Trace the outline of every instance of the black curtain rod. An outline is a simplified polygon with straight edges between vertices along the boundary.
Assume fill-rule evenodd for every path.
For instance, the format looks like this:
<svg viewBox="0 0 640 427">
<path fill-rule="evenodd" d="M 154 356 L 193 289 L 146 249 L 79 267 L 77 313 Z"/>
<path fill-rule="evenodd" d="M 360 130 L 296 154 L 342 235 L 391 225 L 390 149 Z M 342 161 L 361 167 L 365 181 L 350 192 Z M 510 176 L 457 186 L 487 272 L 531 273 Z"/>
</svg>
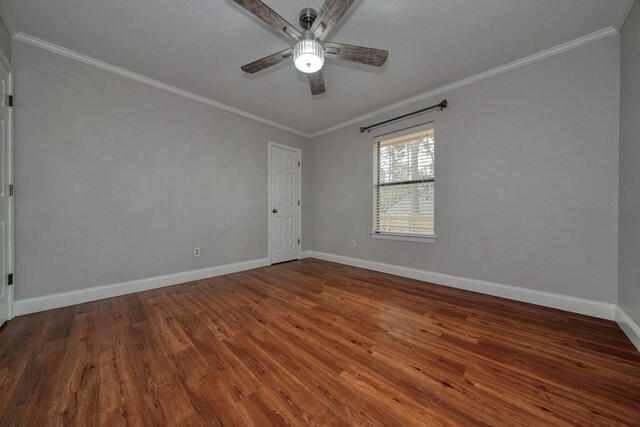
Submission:
<svg viewBox="0 0 640 427">
<path fill-rule="evenodd" d="M 410 113 L 394 118 L 372 125 L 365 127 L 360 127 L 360 132 L 363 133 L 366 131 L 369 132 L 373 129 L 387 124 L 401 120 L 420 114 L 428 112 L 434 110 L 438 109 L 441 111 L 448 107 L 448 103 L 446 99 L 441 102 L 441 103 Z"/>
</svg>

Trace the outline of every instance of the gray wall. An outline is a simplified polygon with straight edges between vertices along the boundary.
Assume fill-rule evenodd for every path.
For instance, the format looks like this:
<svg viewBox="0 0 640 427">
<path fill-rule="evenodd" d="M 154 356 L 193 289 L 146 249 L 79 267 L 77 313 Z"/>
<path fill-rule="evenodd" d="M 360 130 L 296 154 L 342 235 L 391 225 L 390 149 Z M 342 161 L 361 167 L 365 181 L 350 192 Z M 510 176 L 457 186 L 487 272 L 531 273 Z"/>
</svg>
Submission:
<svg viewBox="0 0 640 427">
<path fill-rule="evenodd" d="M 636 323 L 640 325 L 640 47 L 640 6 L 636 3 L 621 33 L 621 104 L 620 127 L 620 203 L 619 226 L 619 305 Z"/>
<path fill-rule="evenodd" d="M 15 207 L 17 300 L 62 292 L 267 257 L 267 140 L 302 148 L 306 139 L 86 65 L 20 42 L 13 42 L 13 63 L 16 74 L 16 91 L 21 96 L 16 108 L 15 183 L 18 190 Z M 193 247 L 202 247 L 201 258 L 193 257 Z"/>
<path fill-rule="evenodd" d="M 0 17 L 0 49 L 7 59 L 11 62 L 11 36 L 3 20 Z"/>
<path fill-rule="evenodd" d="M 311 200 L 306 216 L 305 233 L 313 250 L 613 303 L 617 299 L 619 90 L 619 37 L 613 36 L 566 53 L 505 73 L 410 107 L 314 139 L 309 147 L 312 164 L 306 179 Z M 432 113 L 413 123 L 435 120 L 436 144 L 436 244 L 373 240 L 370 236 L 372 224 L 372 150 L 374 134 L 360 134 L 357 127 L 440 102 L 446 96 L 451 106 L 443 113 Z M 350 248 L 350 239 L 357 240 L 357 248 Z M 389 127 L 376 133 L 393 130 Z"/>
<path fill-rule="evenodd" d="M 597 300 L 616 302 L 618 234 L 619 38 L 614 36 L 371 120 L 367 124 L 448 99 L 451 108 L 401 125 L 435 120 L 437 152 L 437 243 L 432 245 L 370 239 L 372 212 L 372 139 L 374 134 L 359 134 L 358 124 L 306 142 L 304 138 L 141 84 L 19 42 L 13 42 L 13 60 L 20 99 L 16 116 L 16 257 L 17 297 L 21 299 L 267 257 L 266 185 L 268 140 L 303 148 L 303 248 Z M 192 249 L 202 247 L 202 257 L 193 258 Z M 357 240 L 357 248 L 349 248 L 350 239 Z"/>
</svg>

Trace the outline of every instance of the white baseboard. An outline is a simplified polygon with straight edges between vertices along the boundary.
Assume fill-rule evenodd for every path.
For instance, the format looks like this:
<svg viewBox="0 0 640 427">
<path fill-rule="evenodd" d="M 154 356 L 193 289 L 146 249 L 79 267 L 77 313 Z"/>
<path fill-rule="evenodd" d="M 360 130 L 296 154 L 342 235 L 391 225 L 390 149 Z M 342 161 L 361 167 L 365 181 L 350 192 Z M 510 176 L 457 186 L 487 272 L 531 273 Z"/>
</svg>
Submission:
<svg viewBox="0 0 640 427">
<path fill-rule="evenodd" d="M 616 304 L 607 303 L 559 294 L 488 282 L 416 269 L 343 256 L 313 251 L 305 251 L 302 255 L 306 258 L 314 258 L 391 274 L 437 284 L 481 293 L 524 302 L 586 315 L 609 320 L 615 320 Z"/>
<path fill-rule="evenodd" d="M 583 314 L 608 320 L 615 320 L 636 348 L 640 351 L 640 327 L 617 305 L 552 293 L 532 290 L 443 274 L 354 258 L 313 251 L 303 251 L 301 258 L 316 258 L 324 260 L 387 273 L 451 287 L 473 291 L 534 304 L 568 311 Z"/>
<path fill-rule="evenodd" d="M 15 301 L 14 306 L 14 312 L 16 316 L 68 306 L 153 289 L 209 278 L 262 267 L 269 265 L 268 258 L 260 259 L 202 269 L 161 276 L 90 288 L 74 291 Z"/>
<path fill-rule="evenodd" d="M 328 261 L 391 274 L 437 284 L 534 304 L 616 321 L 635 346 L 640 350 L 640 327 L 617 305 L 558 294 L 499 284 L 366 260 L 313 251 L 303 251 L 300 258 L 316 258 Z M 249 261 L 155 277 L 62 293 L 15 301 L 14 306 L 14 315 L 18 316 L 138 292 L 214 277 L 267 266 L 270 262 L 266 258 Z"/>
<path fill-rule="evenodd" d="M 617 306 L 615 315 L 615 319 L 618 324 L 623 331 L 638 350 L 640 351 L 640 326 L 637 324 L 624 312 L 620 306 Z"/>
</svg>

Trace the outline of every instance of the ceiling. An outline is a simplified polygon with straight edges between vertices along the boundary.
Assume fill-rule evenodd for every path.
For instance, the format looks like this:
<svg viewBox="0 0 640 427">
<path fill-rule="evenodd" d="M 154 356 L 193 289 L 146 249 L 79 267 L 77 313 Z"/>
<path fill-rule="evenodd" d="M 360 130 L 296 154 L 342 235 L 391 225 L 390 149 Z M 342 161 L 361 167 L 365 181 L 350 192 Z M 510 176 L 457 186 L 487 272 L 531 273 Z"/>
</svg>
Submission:
<svg viewBox="0 0 640 427">
<path fill-rule="evenodd" d="M 357 0 L 327 40 L 390 50 L 389 62 L 380 69 L 328 59 L 323 70 L 328 93 L 313 98 L 306 78 L 289 61 L 252 76 L 244 75 L 239 66 L 288 47 L 290 42 L 230 0 L 0 0 L 5 13 L 17 32 L 24 33 L 309 134 L 314 133 L 377 109 L 494 68 L 605 28 L 619 25 L 630 2 L 624 0 Z M 298 28 L 298 12 L 307 5 L 320 10 L 323 0 L 264 0 L 268 5 Z"/>
</svg>

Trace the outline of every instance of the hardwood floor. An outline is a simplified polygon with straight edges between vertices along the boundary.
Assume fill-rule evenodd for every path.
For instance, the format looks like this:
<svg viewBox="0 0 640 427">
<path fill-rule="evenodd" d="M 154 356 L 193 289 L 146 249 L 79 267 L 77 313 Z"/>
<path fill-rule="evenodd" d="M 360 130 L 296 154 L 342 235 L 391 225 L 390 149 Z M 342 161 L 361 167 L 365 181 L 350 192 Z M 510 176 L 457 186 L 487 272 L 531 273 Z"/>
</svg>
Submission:
<svg viewBox="0 0 640 427">
<path fill-rule="evenodd" d="M 640 356 L 615 323 L 326 262 L 311 259 L 15 318 L 0 331 L 0 426 L 103 425 L 240 425 L 404 425 L 640 425 Z"/>
</svg>

